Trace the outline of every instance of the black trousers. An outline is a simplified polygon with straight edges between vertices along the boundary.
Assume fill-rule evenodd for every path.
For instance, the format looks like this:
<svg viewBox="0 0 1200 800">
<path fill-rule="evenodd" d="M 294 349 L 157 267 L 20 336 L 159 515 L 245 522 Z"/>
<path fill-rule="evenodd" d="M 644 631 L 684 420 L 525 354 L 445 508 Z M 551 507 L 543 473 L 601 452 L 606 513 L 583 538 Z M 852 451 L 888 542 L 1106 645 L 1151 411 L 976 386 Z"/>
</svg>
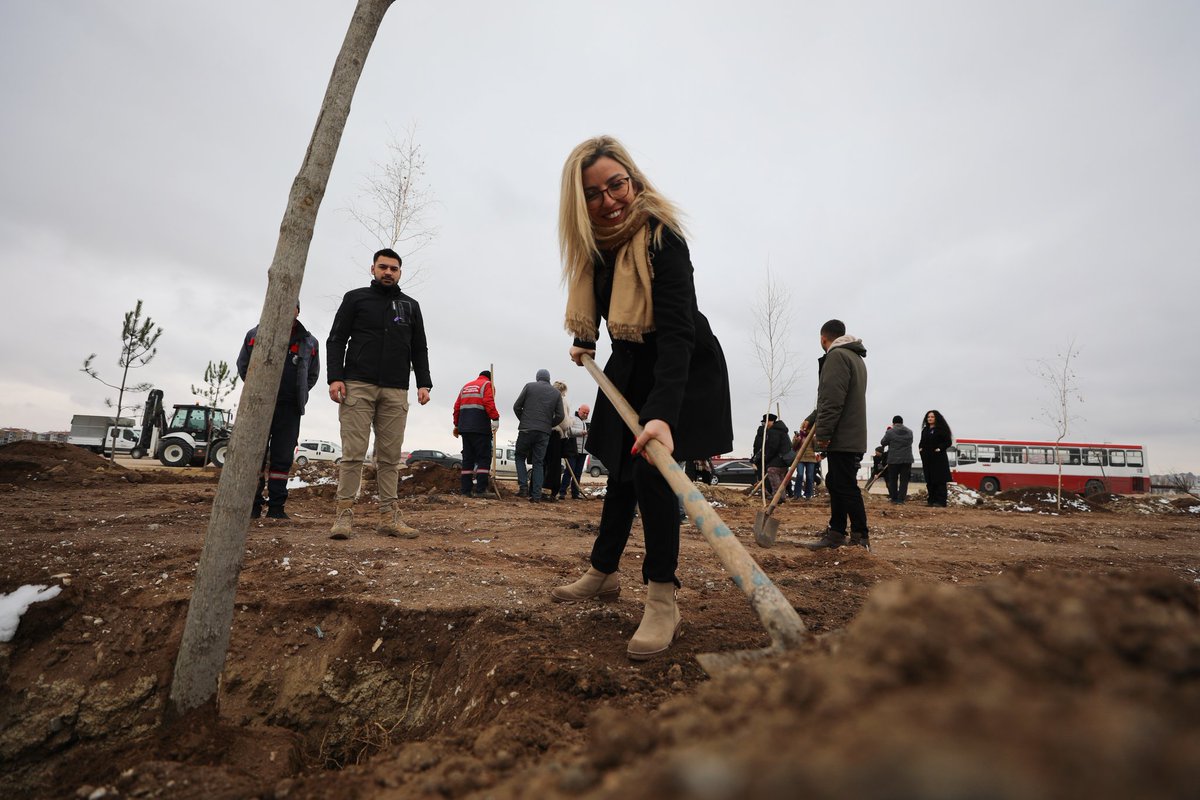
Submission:
<svg viewBox="0 0 1200 800">
<path fill-rule="evenodd" d="M 487 491 L 491 462 L 492 437 L 490 433 L 478 433 L 464 432 L 459 434 L 462 440 L 461 487 L 462 494 L 471 494 L 473 480 L 476 484 L 476 491 L 481 494 Z"/>
<path fill-rule="evenodd" d="M 845 534 L 847 530 L 847 519 L 851 533 L 868 533 L 865 505 L 857 481 L 857 474 L 862 458 L 862 453 L 831 452 L 827 454 L 827 472 L 825 485 L 830 497 L 831 514 L 829 526 L 832 530 Z"/>
<path fill-rule="evenodd" d="M 552 430 L 549 435 L 549 439 L 544 459 L 543 472 L 543 489 L 548 490 L 552 496 L 556 494 L 561 482 L 563 469 L 562 464 L 562 437 L 560 431 Z"/>
<path fill-rule="evenodd" d="M 927 504 L 933 506 L 946 506 L 948 501 L 948 482 L 942 481 L 927 481 L 927 485 L 928 497 Z"/>
<path fill-rule="evenodd" d="M 894 502 L 905 502 L 911 474 L 911 463 L 889 464 L 884 476 L 888 490 L 889 498 Z"/>
<path fill-rule="evenodd" d="M 640 512 L 645 542 L 646 556 L 642 566 L 643 581 L 679 584 L 676 575 L 680 538 L 680 520 L 678 504 L 672 489 L 656 468 L 639 457 L 632 462 L 632 480 L 618 480 L 610 475 L 602 511 L 599 530 L 591 555 L 591 566 L 606 574 L 617 571 L 631 532 L 635 509 Z M 628 477 L 629 471 L 622 471 Z"/>
<path fill-rule="evenodd" d="M 282 509 L 288 497 L 287 480 L 292 465 L 299 434 L 302 413 L 297 406 L 289 404 L 277 404 L 273 415 L 269 434 L 267 451 L 264 458 L 264 471 L 260 475 L 254 505 L 256 513 L 260 510 L 263 504 L 263 491 L 265 486 L 267 493 L 267 504 L 269 508 Z"/>
</svg>

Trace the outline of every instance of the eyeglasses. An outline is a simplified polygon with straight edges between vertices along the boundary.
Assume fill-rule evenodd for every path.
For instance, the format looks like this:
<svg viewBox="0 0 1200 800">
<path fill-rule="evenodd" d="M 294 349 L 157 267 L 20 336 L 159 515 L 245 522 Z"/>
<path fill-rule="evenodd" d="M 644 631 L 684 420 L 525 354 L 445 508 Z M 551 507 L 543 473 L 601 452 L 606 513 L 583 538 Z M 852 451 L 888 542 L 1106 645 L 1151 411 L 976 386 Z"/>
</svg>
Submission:
<svg viewBox="0 0 1200 800">
<path fill-rule="evenodd" d="M 589 206 L 597 206 L 601 204 L 605 193 L 614 201 L 621 201 L 628 195 L 632 180 L 629 176 L 620 176 L 610 181 L 606 188 L 601 190 L 591 189 L 584 192 L 585 203 Z"/>
</svg>

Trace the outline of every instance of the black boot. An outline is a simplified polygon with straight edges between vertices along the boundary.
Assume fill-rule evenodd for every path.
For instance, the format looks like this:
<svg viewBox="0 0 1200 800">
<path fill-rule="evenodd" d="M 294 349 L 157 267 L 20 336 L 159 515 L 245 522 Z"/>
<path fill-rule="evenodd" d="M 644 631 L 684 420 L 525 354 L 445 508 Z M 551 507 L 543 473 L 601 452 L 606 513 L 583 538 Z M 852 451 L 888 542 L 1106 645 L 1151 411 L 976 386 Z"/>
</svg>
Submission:
<svg viewBox="0 0 1200 800">
<path fill-rule="evenodd" d="M 285 520 L 290 519 L 282 506 L 269 506 L 265 517 L 272 519 L 280 519 Z"/>
<path fill-rule="evenodd" d="M 813 542 L 802 543 L 802 546 L 810 550 L 831 549 L 835 549 L 847 543 L 846 533 L 836 531 L 831 528 L 827 528 L 821 533 L 821 538 Z"/>
<path fill-rule="evenodd" d="M 472 477 L 470 473 L 461 475 L 460 484 L 461 494 L 468 497 L 471 496 L 472 490 Z"/>
<path fill-rule="evenodd" d="M 850 534 L 849 544 L 852 546 L 861 546 L 871 553 L 871 548 L 869 534 L 865 532 L 861 533 L 852 531 Z"/>
<path fill-rule="evenodd" d="M 261 496 L 257 496 L 252 506 L 251 517 L 256 519 L 262 517 L 263 509 L 263 501 Z"/>
</svg>

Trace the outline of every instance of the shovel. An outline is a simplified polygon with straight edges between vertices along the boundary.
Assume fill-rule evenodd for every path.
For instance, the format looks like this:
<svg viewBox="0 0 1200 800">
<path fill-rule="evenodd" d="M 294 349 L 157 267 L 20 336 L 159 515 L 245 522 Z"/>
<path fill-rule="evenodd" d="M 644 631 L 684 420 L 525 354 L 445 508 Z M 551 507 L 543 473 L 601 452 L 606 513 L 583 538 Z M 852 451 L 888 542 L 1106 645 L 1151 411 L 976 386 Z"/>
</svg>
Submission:
<svg viewBox="0 0 1200 800">
<path fill-rule="evenodd" d="M 886 463 L 879 471 L 875 473 L 865 485 L 862 490 L 864 494 L 869 494 L 870 489 L 877 479 L 885 473 L 887 469 Z"/>
<path fill-rule="evenodd" d="M 794 608 L 764 573 L 677 463 L 662 443 L 652 439 L 647 443 L 646 450 L 653 464 L 664 477 L 682 503 L 688 515 L 714 550 L 723 566 L 730 574 L 735 585 L 745 593 L 772 641 L 768 648 L 757 650 L 697 654 L 696 659 L 709 675 L 732 666 L 749 662 L 799 646 L 805 639 L 805 626 Z M 638 415 L 588 354 L 583 354 L 582 362 L 635 436 L 643 431 Z"/>
<path fill-rule="evenodd" d="M 815 424 L 810 427 L 783 480 L 773 496 L 772 500 L 765 510 L 759 510 L 756 514 L 753 528 L 756 541 L 760 547 L 769 548 L 775 545 L 779 521 L 771 516 L 774 510 L 780 501 L 788 483 L 800 462 L 801 457 L 811 441 L 815 432 Z"/>
</svg>

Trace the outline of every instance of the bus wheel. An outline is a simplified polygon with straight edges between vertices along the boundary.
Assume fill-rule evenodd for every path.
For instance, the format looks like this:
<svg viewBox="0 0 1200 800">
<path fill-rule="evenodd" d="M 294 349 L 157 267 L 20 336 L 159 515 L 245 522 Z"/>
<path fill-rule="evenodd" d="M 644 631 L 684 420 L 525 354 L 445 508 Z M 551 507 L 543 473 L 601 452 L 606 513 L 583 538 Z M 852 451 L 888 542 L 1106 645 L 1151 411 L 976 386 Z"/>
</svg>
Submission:
<svg viewBox="0 0 1200 800">
<path fill-rule="evenodd" d="M 1105 491 L 1105 487 L 1102 481 L 1096 480 L 1088 480 L 1085 485 L 1085 496 L 1092 496 Z"/>
<path fill-rule="evenodd" d="M 1000 484 L 997 478 L 991 477 L 987 477 L 982 480 L 980 484 L 980 491 L 986 494 L 997 494 L 1000 490 Z"/>
</svg>

